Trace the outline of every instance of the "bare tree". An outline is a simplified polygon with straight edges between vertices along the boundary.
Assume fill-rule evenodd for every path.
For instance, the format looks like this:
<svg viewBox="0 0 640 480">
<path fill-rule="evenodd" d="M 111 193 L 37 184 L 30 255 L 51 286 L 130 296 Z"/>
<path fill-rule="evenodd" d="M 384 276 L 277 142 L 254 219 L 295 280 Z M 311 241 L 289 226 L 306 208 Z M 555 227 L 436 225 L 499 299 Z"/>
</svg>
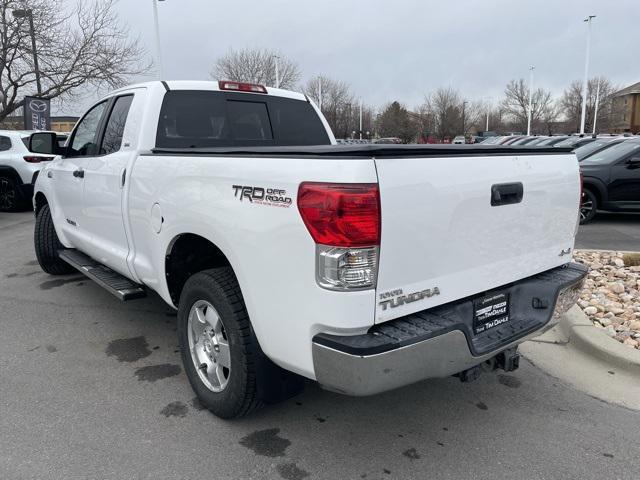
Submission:
<svg viewBox="0 0 640 480">
<path fill-rule="evenodd" d="M 24 105 L 23 95 L 36 95 L 36 79 L 28 17 L 15 18 L 14 10 L 31 10 L 34 24 L 35 40 L 42 86 L 41 97 L 53 99 L 69 98 L 88 86 L 98 90 L 122 86 L 130 76 L 142 74 L 150 68 L 151 64 L 141 64 L 145 52 L 136 38 L 130 38 L 128 29 L 120 23 L 113 8 L 116 0 L 97 0 L 93 2 L 80 2 L 69 12 L 63 0 L 0 0 L 0 121 Z"/>
<path fill-rule="evenodd" d="M 320 107 L 336 138 L 349 138 L 353 133 L 359 131 L 359 110 L 360 106 L 358 101 L 347 83 L 331 79 L 325 76 L 320 75 L 311 79 L 302 87 L 302 91 Z M 368 106 L 363 106 L 363 137 L 366 137 L 366 132 L 373 132 L 374 126 L 374 113 L 372 108 Z"/>
<path fill-rule="evenodd" d="M 463 101 L 459 92 L 451 87 L 439 88 L 434 92 L 425 98 L 426 109 L 430 112 L 433 117 L 433 121 L 436 135 L 443 141 L 446 137 L 451 138 L 462 130 L 462 111 Z"/>
<path fill-rule="evenodd" d="M 515 128 L 522 131 L 526 131 L 528 115 L 529 93 L 529 88 L 527 83 L 522 79 L 509 81 L 505 89 L 505 97 L 502 103 L 502 109 L 504 114 L 509 116 Z M 550 122 L 553 111 L 553 99 L 550 91 L 539 88 L 532 93 L 532 132 L 535 131 L 539 133 L 542 128 L 542 118 L 544 117 Z"/>
<path fill-rule="evenodd" d="M 279 52 L 265 49 L 248 48 L 240 50 L 230 50 L 223 56 L 217 59 L 211 73 L 212 78 L 220 80 L 229 80 L 261 84 L 272 86 L 276 86 L 276 59 L 278 64 L 279 88 L 293 89 L 302 75 L 297 63 L 285 57 Z"/>
<path fill-rule="evenodd" d="M 595 77 L 588 80 L 587 99 L 585 125 L 585 131 L 592 132 L 594 117 L 598 84 L 600 85 L 600 90 L 598 102 L 598 113 L 597 126 L 599 131 L 607 131 L 612 128 L 613 116 L 612 100 L 613 94 L 618 90 L 606 77 Z M 572 82 L 568 88 L 564 91 L 560 101 L 561 110 L 569 126 L 577 131 L 580 129 L 582 100 L 582 81 L 577 80 Z"/>
</svg>

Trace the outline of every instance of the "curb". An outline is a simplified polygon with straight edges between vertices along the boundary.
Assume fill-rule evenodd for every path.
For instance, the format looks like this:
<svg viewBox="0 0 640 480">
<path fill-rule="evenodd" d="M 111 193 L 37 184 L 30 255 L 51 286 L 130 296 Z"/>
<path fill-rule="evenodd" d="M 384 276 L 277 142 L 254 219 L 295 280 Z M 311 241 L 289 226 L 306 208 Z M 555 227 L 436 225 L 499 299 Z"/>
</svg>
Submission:
<svg viewBox="0 0 640 480">
<path fill-rule="evenodd" d="M 583 352 L 635 375 L 640 375 L 640 351 L 623 345 L 605 334 L 599 331 L 577 305 L 576 305 L 560 318 L 559 327 L 570 343 Z"/>
<path fill-rule="evenodd" d="M 629 253 L 632 254 L 636 253 L 640 253 L 640 251 L 636 250 L 628 250 L 606 249 L 601 249 L 579 248 L 574 248 L 574 251 L 586 252 L 609 253 L 621 253 L 625 254 Z"/>
</svg>

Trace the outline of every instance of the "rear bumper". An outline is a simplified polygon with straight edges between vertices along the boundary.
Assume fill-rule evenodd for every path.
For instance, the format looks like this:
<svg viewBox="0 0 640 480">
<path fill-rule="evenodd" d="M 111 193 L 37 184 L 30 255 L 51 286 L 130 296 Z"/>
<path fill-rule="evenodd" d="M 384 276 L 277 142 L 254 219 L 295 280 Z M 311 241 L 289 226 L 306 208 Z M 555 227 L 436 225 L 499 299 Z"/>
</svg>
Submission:
<svg viewBox="0 0 640 480">
<path fill-rule="evenodd" d="M 476 296 L 376 325 L 365 334 L 353 336 L 340 336 L 320 333 L 313 338 L 313 360 L 316 379 L 325 388 L 345 394 L 360 396 L 374 394 L 430 378 L 446 377 L 483 363 L 503 351 L 538 335 L 555 325 L 559 319 L 576 301 L 587 270 L 583 265 L 572 263 L 497 289 L 509 292 L 510 321 L 479 334 L 474 334 L 472 329 L 473 301 Z"/>
</svg>

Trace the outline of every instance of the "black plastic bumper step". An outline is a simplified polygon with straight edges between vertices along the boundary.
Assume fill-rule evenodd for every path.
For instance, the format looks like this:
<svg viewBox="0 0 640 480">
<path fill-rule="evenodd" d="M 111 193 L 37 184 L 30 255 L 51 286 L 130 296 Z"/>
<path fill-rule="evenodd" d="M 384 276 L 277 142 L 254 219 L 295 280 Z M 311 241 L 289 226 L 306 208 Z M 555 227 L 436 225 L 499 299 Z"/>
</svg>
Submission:
<svg viewBox="0 0 640 480">
<path fill-rule="evenodd" d="M 59 252 L 59 257 L 114 295 L 122 301 L 132 300 L 146 296 L 146 292 L 143 286 L 132 281 L 79 251 L 74 249 L 66 249 Z"/>
<path fill-rule="evenodd" d="M 465 334 L 471 353 L 476 357 L 495 350 L 544 327 L 551 320 L 557 298 L 563 289 L 580 285 L 587 273 L 586 266 L 575 263 L 571 263 L 564 266 L 553 269 L 501 287 L 495 291 L 508 291 L 510 300 L 510 321 L 478 334 L 474 333 L 472 324 L 474 315 L 474 299 L 484 297 L 488 292 L 483 293 L 375 325 L 365 334 L 350 336 L 340 336 L 323 333 L 318 334 L 313 337 L 314 342 L 345 353 L 360 356 L 374 355 L 429 339 L 458 329 Z M 547 305 L 543 309 L 540 304 Z"/>
</svg>

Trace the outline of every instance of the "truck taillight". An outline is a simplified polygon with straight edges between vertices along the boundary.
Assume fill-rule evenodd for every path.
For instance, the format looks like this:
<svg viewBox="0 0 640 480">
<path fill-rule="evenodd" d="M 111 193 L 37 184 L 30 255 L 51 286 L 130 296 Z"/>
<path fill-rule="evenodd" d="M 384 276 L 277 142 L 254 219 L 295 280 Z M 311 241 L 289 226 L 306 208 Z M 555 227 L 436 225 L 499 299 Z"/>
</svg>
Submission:
<svg viewBox="0 0 640 480">
<path fill-rule="evenodd" d="M 257 84 L 246 83 L 242 82 L 226 81 L 220 81 L 218 82 L 220 90 L 239 91 L 243 92 L 268 94 L 265 86 Z"/>
<path fill-rule="evenodd" d="M 33 163 L 39 163 L 43 161 L 49 161 L 53 159 L 55 157 L 39 156 L 24 156 L 23 158 L 26 162 Z"/>
<path fill-rule="evenodd" d="M 365 289 L 375 287 L 378 261 L 378 248 L 380 241 L 380 200 L 378 184 L 342 184 L 305 182 L 300 185 L 298 192 L 298 209 L 309 232 L 317 245 L 317 281 L 322 287 L 337 290 Z"/>
<path fill-rule="evenodd" d="M 300 185 L 298 192 L 298 207 L 304 222 L 316 243 L 334 246 L 354 247 L 379 245 L 380 239 L 380 206 L 378 184 L 341 184 L 305 182 Z"/>
</svg>

